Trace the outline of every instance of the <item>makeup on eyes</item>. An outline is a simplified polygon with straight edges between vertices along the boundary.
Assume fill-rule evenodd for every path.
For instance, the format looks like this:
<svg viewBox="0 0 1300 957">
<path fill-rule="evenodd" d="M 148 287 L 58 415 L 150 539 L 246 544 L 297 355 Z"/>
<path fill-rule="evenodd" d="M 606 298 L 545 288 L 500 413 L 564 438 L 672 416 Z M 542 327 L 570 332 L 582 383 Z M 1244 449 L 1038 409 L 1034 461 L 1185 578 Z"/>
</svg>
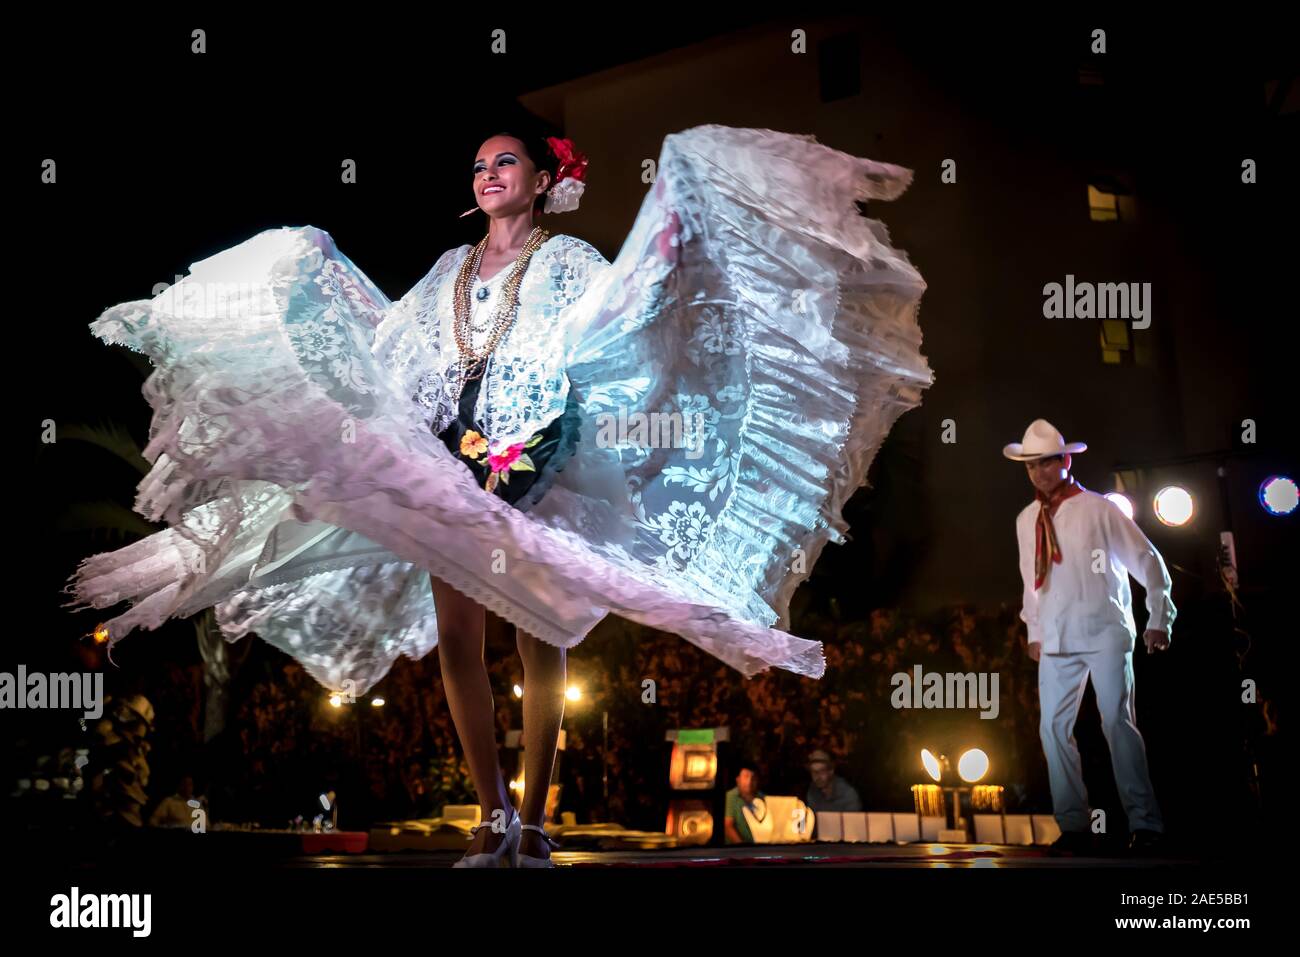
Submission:
<svg viewBox="0 0 1300 957">
<path fill-rule="evenodd" d="M 515 161 L 517 158 L 512 152 L 504 152 L 497 155 L 498 161 L 507 160 Z M 480 160 L 475 162 L 473 169 L 473 173 L 476 174 L 484 169 L 483 161 Z"/>
</svg>

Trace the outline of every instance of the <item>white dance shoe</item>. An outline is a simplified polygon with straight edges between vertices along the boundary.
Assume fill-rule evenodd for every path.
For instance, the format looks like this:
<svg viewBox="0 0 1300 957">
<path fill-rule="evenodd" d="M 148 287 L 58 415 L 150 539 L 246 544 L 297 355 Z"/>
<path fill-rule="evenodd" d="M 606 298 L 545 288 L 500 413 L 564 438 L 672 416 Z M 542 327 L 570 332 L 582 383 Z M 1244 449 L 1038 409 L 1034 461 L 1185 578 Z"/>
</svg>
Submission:
<svg viewBox="0 0 1300 957">
<path fill-rule="evenodd" d="M 505 829 L 503 838 L 494 851 L 474 854 L 467 854 L 452 865 L 455 868 L 496 867 L 516 867 L 515 861 L 521 836 L 521 823 L 518 811 L 512 808 L 510 820 Z M 471 827 L 471 835 L 483 828 L 491 828 L 492 821 L 485 821 Z"/>
<path fill-rule="evenodd" d="M 524 868 L 554 868 L 555 864 L 550 857 L 537 857 L 517 852 L 517 843 L 515 855 L 515 867 Z M 521 826 L 520 838 L 523 830 L 530 830 L 538 832 L 551 848 L 557 848 L 561 846 L 540 826 L 528 824 Z"/>
</svg>

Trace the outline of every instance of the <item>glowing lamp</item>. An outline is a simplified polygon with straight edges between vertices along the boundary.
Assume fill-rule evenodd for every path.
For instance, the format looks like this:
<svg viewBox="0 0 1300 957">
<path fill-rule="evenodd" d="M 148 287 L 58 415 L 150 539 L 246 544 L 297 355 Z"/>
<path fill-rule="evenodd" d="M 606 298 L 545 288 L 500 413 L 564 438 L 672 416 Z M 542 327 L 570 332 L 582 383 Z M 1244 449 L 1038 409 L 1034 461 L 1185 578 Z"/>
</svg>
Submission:
<svg viewBox="0 0 1300 957">
<path fill-rule="evenodd" d="M 941 767 L 938 758 L 927 749 L 923 749 L 921 753 L 921 758 L 923 766 L 932 779 L 937 782 L 941 781 L 942 775 Z"/>
<path fill-rule="evenodd" d="M 1191 495 L 1187 490 L 1178 486 L 1168 486 L 1158 491 L 1154 499 L 1154 508 L 1157 518 L 1164 524 L 1170 526 L 1181 526 L 1189 522 L 1194 513 L 1194 503 Z"/>
<path fill-rule="evenodd" d="M 1281 476 L 1271 476 L 1261 484 L 1259 491 L 1259 498 L 1262 505 L 1267 512 L 1273 515 L 1289 515 L 1296 509 L 1298 497 L 1297 483 L 1289 477 Z"/>
<path fill-rule="evenodd" d="M 980 749 L 971 749 L 962 754 L 958 762 L 958 773 L 963 780 L 968 783 L 975 783 L 984 777 L 989 768 L 989 759 L 986 753 Z"/>
</svg>

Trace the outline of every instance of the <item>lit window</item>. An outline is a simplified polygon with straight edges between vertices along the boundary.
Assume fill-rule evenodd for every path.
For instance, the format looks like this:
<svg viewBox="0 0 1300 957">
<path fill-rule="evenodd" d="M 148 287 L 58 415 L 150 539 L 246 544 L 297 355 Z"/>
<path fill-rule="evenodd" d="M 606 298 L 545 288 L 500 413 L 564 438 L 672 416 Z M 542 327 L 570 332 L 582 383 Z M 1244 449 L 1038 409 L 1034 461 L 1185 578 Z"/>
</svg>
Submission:
<svg viewBox="0 0 1300 957">
<path fill-rule="evenodd" d="M 1103 364 L 1123 364 L 1126 356 L 1131 356 L 1131 349 L 1128 324 L 1125 320 L 1117 320 L 1107 319 L 1101 321 L 1101 346 Z"/>
<path fill-rule="evenodd" d="M 1117 196 L 1112 193 L 1104 192 L 1090 184 L 1088 190 L 1090 217 L 1093 221 L 1114 221 L 1119 219 L 1118 211 Z"/>
<path fill-rule="evenodd" d="M 1124 172 L 1098 171 L 1091 176 L 1087 185 L 1090 220 L 1101 222 L 1133 222 L 1136 218 L 1135 192 L 1131 175 Z"/>
</svg>

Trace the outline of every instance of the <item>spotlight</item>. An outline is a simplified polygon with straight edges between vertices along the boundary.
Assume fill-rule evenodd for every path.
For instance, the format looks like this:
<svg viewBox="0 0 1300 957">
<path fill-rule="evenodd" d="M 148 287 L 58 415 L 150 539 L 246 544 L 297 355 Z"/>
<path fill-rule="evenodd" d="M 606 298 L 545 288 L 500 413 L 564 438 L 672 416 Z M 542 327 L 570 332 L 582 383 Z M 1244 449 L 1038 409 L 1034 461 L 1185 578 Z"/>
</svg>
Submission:
<svg viewBox="0 0 1300 957">
<path fill-rule="evenodd" d="M 370 702 L 373 707 L 380 707 L 384 706 L 386 702 L 384 698 L 380 696 L 374 696 Z"/>
<path fill-rule="evenodd" d="M 1158 491 L 1154 499 L 1154 509 L 1158 519 L 1164 524 L 1170 526 L 1181 526 L 1189 522 L 1194 513 L 1194 504 L 1191 494 L 1185 489 L 1178 486 L 1167 486 Z"/>
<path fill-rule="evenodd" d="M 1105 498 L 1117 506 L 1131 521 L 1134 517 L 1135 512 L 1133 502 L 1125 495 L 1119 492 L 1110 492 L 1105 494 Z"/>
<path fill-rule="evenodd" d="M 989 759 L 986 753 L 980 749 L 971 749 L 962 754 L 958 762 L 958 773 L 965 782 L 973 784 L 983 778 L 989 769 Z"/>
<path fill-rule="evenodd" d="M 523 698 L 523 688 L 517 683 L 513 685 L 513 692 L 516 698 Z"/>
<path fill-rule="evenodd" d="M 1289 477 L 1281 476 L 1271 476 L 1262 483 L 1259 490 L 1259 498 L 1262 505 L 1267 512 L 1273 515 L 1289 515 L 1296 509 L 1298 497 L 1297 483 Z"/>
<path fill-rule="evenodd" d="M 581 689 L 577 686 L 569 686 L 566 691 L 566 697 L 571 701 L 578 701 L 581 697 Z"/>
<path fill-rule="evenodd" d="M 337 693 L 333 693 L 329 698 L 330 705 L 336 708 L 341 707 L 343 700 L 341 695 Z"/>
<path fill-rule="evenodd" d="M 926 771 L 934 781 L 939 782 L 942 777 L 942 772 L 939 760 L 927 749 L 922 749 L 921 756 L 922 763 Z"/>
</svg>

